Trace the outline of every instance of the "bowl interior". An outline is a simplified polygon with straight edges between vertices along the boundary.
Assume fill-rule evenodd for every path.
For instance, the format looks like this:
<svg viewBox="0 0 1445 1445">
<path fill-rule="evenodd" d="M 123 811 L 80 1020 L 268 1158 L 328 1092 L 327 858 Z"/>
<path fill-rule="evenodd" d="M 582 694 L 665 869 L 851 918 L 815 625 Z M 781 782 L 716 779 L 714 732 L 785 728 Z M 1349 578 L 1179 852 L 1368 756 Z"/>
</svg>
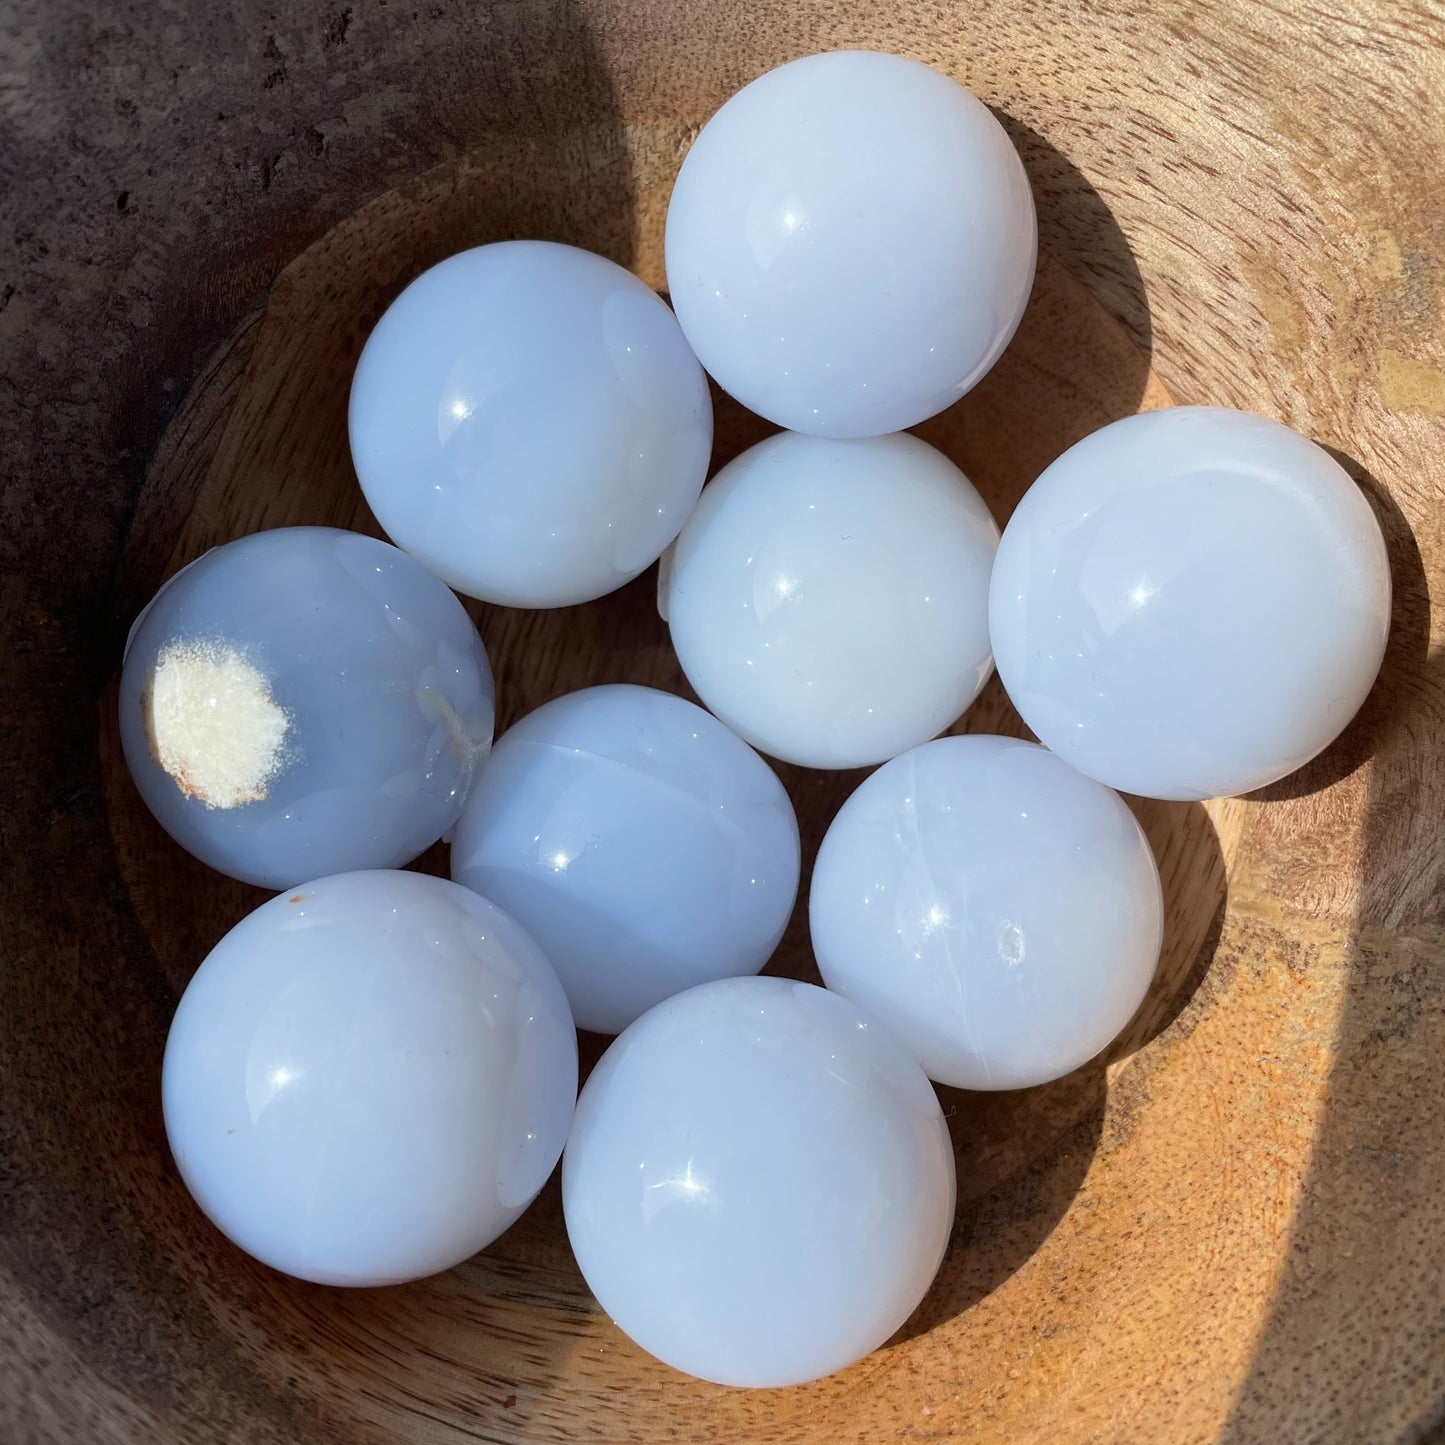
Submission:
<svg viewBox="0 0 1445 1445">
<path fill-rule="evenodd" d="M 757 24 L 722 2 L 689 13 L 527 2 L 460 17 L 418 12 L 398 49 L 377 14 L 302 4 L 176 108 L 193 133 L 239 149 L 245 182 L 222 181 L 151 113 L 139 79 L 108 82 L 142 117 L 136 180 L 116 195 L 110 226 L 143 228 L 115 252 L 113 293 L 87 277 L 57 306 L 101 308 L 66 365 L 93 366 L 82 421 L 56 433 L 78 476 L 45 500 L 36 449 L 25 529 L 33 588 L 6 661 L 20 732 L 6 929 L 15 1033 L 2 1138 L 32 1176 L 6 1189 L 3 1314 L 14 1342 L 15 1416 L 36 1438 L 542 1440 L 1396 1438 L 1445 1400 L 1426 1273 L 1445 1228 L 1436 1192 L 1445 1121 L 1410 1102 L 1440 1095 L 1440 836 L 1417 818 L 1440 799 L 1441 652 L 1431 653 L 1428 579 L 1440 558 L 1438 419 L 1357 359 L 1354 392 L 1316 332 L 1319 249 L 1377 248 L 1336 299 L 1380 354 L 1409 253 L 1377 242 L 1418 222 L 1388 152 L 1375 177 L 1321 192 L 1316 142 L 1280 109 L 1279 95 L 1357 140 L 1367 124 L 1341 95 L 1317 96 L 1243 13 L 1086 18 L 1006 6 L 805 9 Z M 351 372 L 370 325 L 412 275 L 456 249 L 514 235 L 562 240 L 601 251 L 662 288 L 661 234 L 670 182 L 697 126 L 732 88 L 793 54 L 845 44 L 896 49 L 941 66 L 992 102 L 1025 158 L 1040 214 L 1041 268 L 1019 336 L 982 385 L 919 432 L 963 467 L 1002 522 L 1039 470 L 1075 440 L 1116 417 L 1176 400 L 1255 405 L 1337 446 L 1377 507 L 1391 547 L 1398 613 L 1383 679 L 1355 726 L 1304 774 L 1248 801 L 1135 804 L 1160 862 L 1167 908 L 1165 953 L 1150 998 L 1107 1056 L 1044 1089 L 991 1096 L 941 1090 L 957 1150 L 961 1202 L 954 1240 L 935 1288 L 890 1346 L 838 1377 L 790 1392 L 729 1392 L 677 1376 L 632 1347 L 595 1307 L 569 1255 L 555 1183 L 492 1249 L 441 1278 L 383 1291 L 331 1291 L 279 1277 L 232 1249 L 195 1210 L 171 1164 L 159 1118 L 159 1058 L 174 1001 L 210 945 L 264 895 L 208 872 L 166 840 L 134 793 L 120 756 L 114 707 L 120 644 L 132 616 L 165 577 L 208 547 L 259 528 L 317 523 L 375 531 L 348 461 L 345 415 Z M 687 691 L 655 607 L 653 570 L 601 603 L 546 613 L 474 607 L 497 671 L 501 727 L 564 691 L 612 680 Z M 828 821 L 861 776 L 780 768 L 803 825 L 805 872 Z M 204 34 L 91 41 L 90 55 L 207 55 Z M 718 394 L 716 467 L 771 430 Z M 959 730 L 1023 732 L 995 679 Z M 801 906 L 771 971 L 815 979 Z M 108 501 L 77 523 L 78 484 L 88 480 Z M 51 561 L 62 534 L 85 565 Z M 1363 1378 L 1360 1352 L 1395 1362 Z M 55 640 L 47 675 L 34 637 Z M 584 1067 L 606 1042 L 583 1035 Z"/>
</svg>

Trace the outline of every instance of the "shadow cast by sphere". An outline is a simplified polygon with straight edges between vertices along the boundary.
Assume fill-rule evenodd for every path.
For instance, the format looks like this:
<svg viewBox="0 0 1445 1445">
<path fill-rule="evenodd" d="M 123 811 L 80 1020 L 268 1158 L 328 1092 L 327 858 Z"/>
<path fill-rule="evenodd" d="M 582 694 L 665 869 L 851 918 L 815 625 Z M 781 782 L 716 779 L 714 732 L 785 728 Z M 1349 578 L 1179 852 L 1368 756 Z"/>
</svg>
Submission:
<svg viewBox="0 0 1445 1445">
<path fill-rule="evenodd" d="M 1226 906 L 1227 870 L 1217 831 L 1203 804 L 1130 797 L 1126 800 L 1143 828 L 1158 865 L 1164 905 L 1164 930 L 1159 962 L 1149 990 L 1130 1022 L 1102 1055 L 1106 1065 L 1128 1057 L 1162 1034 L 1180 1018 L 1208 978 L 1223 927 Z"/>
<path fill-rule="evenodd" d="M 1152 355 L 1152 323 L 1143 280 L 1132 251 L 1110 207 L 1074 163 L 1035 130 L 999 108 L 991 109 L 1018 149 L 1034 193 L 1038 221 L 1040 250 L 1048 253 L 1091 292 L 1126 331 L 1146 365 Z"/>
<path fill-rule="evenodd" d="M 1028 1090 L 980 1093 L 937 1087 L 954 1145 L 959 1194 L 956 1224 L 943 1262 L 928 1295 L 894 1338 L 895 1343 L 928 1333 L 984 1299 L 1026 1264 L 1049 1237 L 1070 1206 L 1089 1169 L 1102 1135 L 1106 1098 L 1104 1067 L 1096 1061 L 1054 1082 Z"/>
<path fill-rule="evenodd" d="M 1340 450 L 1326 446 L 1325 450 L 1345 469 L 1371 506 L 1385 541 L 1392 583 L 1392 614 L 1386 649 L 1377 681 L 1360 709 L 1338 737 L 1323 753 L 1289 776 L 1248 795 L 1253 802 L 1279 802 L 1320 792 L 1352 774 L 1383 746 L 1401 717 L 1401 695 L 1410 691 L 1424 668 L 1429 647 L 1430 623 L 1428 585 L 1421 554 L 1407 519 L 1384 485 L 1362 465 Z"/>
<path fill-rule="evenodd" d="M 1102 1135 L 1107 1099 L 1106 1068 L 1143 1047 L 1179 1020 L 1208 977 L 1225 914 L 1225 866 L 1217 834 L 1203 805 L 1130 799 L 1159 862 L 1165 907 L 1165 929 L 1160 961 L 1151 988 L 1128 1026 L 1103 1054 L 1067 1076 L 1034 1089 L 988 1094 L 938 1087 L 955 1145 L 960 1194 L 957 1228 L 937 1282 L 898 1338 L 924 1333 L 992 1293 L 1030 1259 L 1064 1216 L 1086 1175 Z"/>
<path fill-rule="evenodd" d="M 597 600 L 573 607 L 544 610 L 513 609 L 473 602 L 467 603 L 493 660 L 498 697 L 497 736 L 530 711 L 562 694 L 607 683 L 630 683 L 678 693 L 686 693 L 686 682 L 657 607 L 657 567 L 653 565 L 623 587 Z"/>
<path fill-rule="evenodd" d="M 1441 821 L 1445 806 L 1445 648 L 1431 653 L 1429 577 L 1408 520 L 1383 484 L 1350 457 L 1334 452 L 1371 501 L 1385 536 L 1394 588 L 1391 633 L 1379 679 L 1363 708 L 1335 745 L 1300 773 L 1253 796 L 1285 806 L 1329 807 L 1318 795 L 1370 760 L 1358 854 L 1353 922 L 1344 960 L 1344 999 L 1333 1034 L 1325 1108 L 1317 1126 L 1284 1266 L 1219 1445 L 1292 1439 L 1441 1441 L 1445 1436 L 1445 1375 L 1438 1367 L 1439 1270 L 1430 1254 L 1439 1230 L 1439 1180 L 1445 1168 L 1445 1136 L 1438 1109 L 1445 1044 L 1445 959 L 1438 942 L 1442 892 Z M 1438 1368 L 1422 1371 L 1420 1362 L 1432 1356 Z"/>
<path fill-rule="evenodd" d="M 1151 388 L 1152 327 L 1145 288 L 1128 243 L 1108 206 L 1073 163 L 1034 131 L 1003 112 L 995 112 L 1020 152 L 1034 194 L 1039 229 L 1039 264 L 1030 301 L 1011 344 L 989 374 L 954 406 L 916 428 L 918 434 L 949 456 L 977 487 L 1002 526 L 1026 488 L 1065 450 L 1098 428 L 1139 410 Z"/>
</svg>

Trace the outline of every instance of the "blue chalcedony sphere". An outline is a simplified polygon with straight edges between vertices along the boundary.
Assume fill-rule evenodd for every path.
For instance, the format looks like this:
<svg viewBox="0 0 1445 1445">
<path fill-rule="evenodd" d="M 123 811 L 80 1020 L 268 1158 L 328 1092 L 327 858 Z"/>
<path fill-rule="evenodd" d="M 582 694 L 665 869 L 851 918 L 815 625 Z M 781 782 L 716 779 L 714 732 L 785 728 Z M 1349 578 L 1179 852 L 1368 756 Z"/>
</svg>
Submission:
<svg viewBox="0 0 1445 1445">
<path fill-rule="evenodd" d="M 496 906 L 445 880 L 410 871 L 376 870 L 316 880 L 271 898 L 234 927 L 213 949 L 187 986 L 170 1028 L 161 1083 L 166 1129 L 182 1178 L 206 1214 L 234 1243 L 274 1268 L 321 1284 L 368 1287 L 396 1283 L 449 1269 L 490 1243 L 518 1218 L 543 1186 L 562 1152 L 576 1097 L 577 1038 L 560 985 L 535 943 Z"/>
<path fill-rule="evenodd" d="M 584 1278 L 603 1309 L 633 1341 L 676 1369 L 722 1384 L 753 1388 L 790 1386 L 841 1370 L 883 1344 L 917 1308 L 940 1266 L 952 1228 L 956 1201 L 955 1158 L 939 1100 L 913 1057 L 850 999 L 792 979 L 747 977 L 714 981 L 665 1001 L 628 1028 L 605 1053 L 580 1094 L 564 1155 L 561 1192 L 569 1240 Z"/>
<path fill-rule="evenodd" d="M 1148 840 L 1121 796 L 1034 744 L 1003 737 L 973 735 L 933 740 L 894 759 L 866 778 L 836 815 L 819 849 L 811 880 L 810 913 L 814 953 L 827 986 L 850 997 L 917 1057 L 929 1076 L 945 1085 L 973 1090 L 1019 1089 L 1049 1082 L 1095 1058 L 1128 1024 L 1151 986 L 1162 945 L 1164 914 L 1159 874 Z"/>
<path fill-rule="evenodd" d="M 422 273 L 390 306 L 367 341 L 354 377 L 349 413 L 350 452 L 366 499 L 387 535 L 461 592 L 496 604 L 533 609 L 577 604 L 616 590 L 651 564 L 679 532 L 705 481 L 712 441 L 712 412 L 706 378 L 665 302 L 642 281 L 604 257 L 549 241 L 504 241 L 463 251 Z"/>
<path fill-rule="evenodd" d="M 537 940 L 561 977 L 579 1027 L 618 1032 L 658 1001 L 706 980 L 757 973 L 778 945 L 794 904 L 799 878 L 799 834 L 794 810 L 778 777 L 756 753 L 714 717 L 684 699 L 646 687 L 612 684 L 555 699 L 527 716 L 500 738 L 465 806 L 453 846 L 452 877 L 505 908 Z"/>
<path fill-rule="evenodd" d="M 210 551 L 169 581 L 137 620 L 127 647 L 120 696 L 121 735 L 127 764 L 150 811 L 178 843 L 210 866 L 239 879 L 278 889 L 329 873 L 401 866 L 436 841 L 456 822 L 475 769 L 491 747 L 495 712 L 494 684 L 485 648 L 458 598 L 407 554 L 377 539 L 330 528 L 287 528 L 255 534 Z"/>
</svg>

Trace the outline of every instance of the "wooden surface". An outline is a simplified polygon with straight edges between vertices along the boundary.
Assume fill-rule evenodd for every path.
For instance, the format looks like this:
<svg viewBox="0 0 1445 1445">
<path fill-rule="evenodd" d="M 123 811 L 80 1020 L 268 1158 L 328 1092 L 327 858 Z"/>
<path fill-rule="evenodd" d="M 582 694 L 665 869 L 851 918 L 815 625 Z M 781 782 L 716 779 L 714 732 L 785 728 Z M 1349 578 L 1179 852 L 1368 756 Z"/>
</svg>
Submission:
<svg viewBox="0 0 1445 1445">
<path fill-rule="evenodd" d="M 507 2 L 455 12 L 296 4 L 286 13 L 121 2 L 99 27 L 79 0 L 17 8 L 6 55 L 13 266 L 0 287 L 4 749 L 3 1026 L 0 1054 L 0 1441 L 653 1441 L 1388 1442 L 1426 1439 L 1445 1412 L 1445 626 L 1429 595 L 1445 585 L 1445 14 L 1417 6 L 1265 7 L 1249 4 L 744 5 Z M 555 1184 L 497 1246 L 441 1279 L 386 1291 L 335 1292 L 288 1281 L 243 1258 L 200 1219 L 169 1162 L 159 1118 L 159 1056 L 174 1000 L 205 951 L 261 895 L 211 874 L 170 846 L 135 798 L 118 755 L 112 689 L 124 627 L 161 578 L 211 544 L 259 527 L 309 521 L 370 528 L 345 451 L 345 392 L 365 331 L 407 278 L 453 249 L 509 235 L 549 236 L 602 250 L 658 285 L 666 190 L 696 126 L 736 84 L 795 53 L 847 43 L 897 49 L 948 69 L 1000 110 L 1036 185 L 1044 259 L 1018 340 L 978 390 L 921 431 L 969 472 L 1002 521 L 1040 467 L 1096 425 L 1171 398 L 1254 406 L 1334 447 L 1377 507 L 1398 593 L 1391 642 L 1378 688 L 1341 741 L 1300 775 L 1246 801 L 1138 805 L 1161 864 L 1168 908 L 1165 957 L 1151 998 L 1106 1059 L 1046 1088 L 1010 1095 L 945 1094 L 960 1164 L 959 1224 L 936 1289 L 889 1347 L 837 1378 L 790 1392 L 731 1392 L 676 1377 L 629 1345 L 591 1303 L 568 1253 Z M 682 688 L 647 575 L 605 602 L 551 614 L 479 609 L 507 722 L 559 691 L 611 679 Z M 856 777 L 784 770 L 810 852 Z M 720 401 L 718 461 L 762 435 L 763 426 Z M 995 681 L 965 721 L 975 731 L 1018 727 Z M 795 918 L 777 967 L 807 977 L 806 929 Z"/>
</svg>

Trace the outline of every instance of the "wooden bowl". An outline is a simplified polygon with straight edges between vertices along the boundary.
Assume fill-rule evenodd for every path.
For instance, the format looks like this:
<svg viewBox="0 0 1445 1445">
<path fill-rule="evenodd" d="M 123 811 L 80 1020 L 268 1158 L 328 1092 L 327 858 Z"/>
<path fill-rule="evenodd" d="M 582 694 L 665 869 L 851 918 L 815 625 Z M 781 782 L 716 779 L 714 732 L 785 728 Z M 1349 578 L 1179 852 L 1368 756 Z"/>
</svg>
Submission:
<svg viewBox="0 0 1445 1445">
<path fill-rule="evenodd" d="M 488 4 L 135 5 L 53 0 L 12 12 L 6 43 L 7 268 L 0 291 L 4 545 L 4 1035 L 0 1062 L 0 1437 L 7 1441 L 274 1442 L 651 1441 L 1374 1442 L 1420 1440 L 1445 1412 L 1445 945 L 1445 648 L 1428 589 L 1445 587 L 1445 206 L 1439 11 L 1386 1 L 1265 7 L 1243 0 L 1081 5 L 1035 0 L 880 4 L 501 0 Z M 634 1348 L 594 1306 L 571 1260 L 554 1183 L 516 1229 L 462 1269 L 409 1287 L 353 1293 L 298 1284 L 241 1256 L 187 1198 L 165 1147 L 157 1095 L 162 1041 L 179 990 L 210 945 L 261 896 L 182 857 L 138 804 L 117 748 L 113 685 L 126 624 L 165 575 L 209 545 L 261 527 L 307 522 L 372 528 L 348 464 L 344 401 L 365 332 L 407 278 L 454 249 L 506 236 L 552 237 L 600 250 L 661 286 L 661 231 L 671 179 L 698 125 L 739 84 L 795 54 L 849 45 L 900 50 L 952 73 L 998 109 L 1035 183 L 1043 246 L 1037 289 L 1017 341 L 983 386 L 921 431 L 964 466 L 1002 519 L 1045 463 L 1098 424 L 1173 399 L 1250 406 L 1331 446 L 1378 509 L 1396 585 L 1394 630 L 1380 683 L 1345 737 L 1301 774 L 1245 801 L 1139 807 L 1161 862 L 1168 903 L 1166 954 L 1151 998 L 1108 1057 L 1049 1087 L 1012 1095 L 947 1094 L 961 1181 L 957 1231 L 937 1285 L 889 1346 L 838 1377 L 787 1392 L 729 1392 L 675 1375 Z M 499 675 L 504 724 L 558 692 L 610 679 L 682 688 L 646 577 L 601 604 L 549 614 L 479 610 Z M 785 770 L 810 852 L 856 777 Z M 720 398 L 720 460 L 765 429 Z M 976 731 L 1019 727 L 996 683 L 965 720 Z M 812 967 L 800 914 L 776 967 L 808 977 Z"/>
</svg>

